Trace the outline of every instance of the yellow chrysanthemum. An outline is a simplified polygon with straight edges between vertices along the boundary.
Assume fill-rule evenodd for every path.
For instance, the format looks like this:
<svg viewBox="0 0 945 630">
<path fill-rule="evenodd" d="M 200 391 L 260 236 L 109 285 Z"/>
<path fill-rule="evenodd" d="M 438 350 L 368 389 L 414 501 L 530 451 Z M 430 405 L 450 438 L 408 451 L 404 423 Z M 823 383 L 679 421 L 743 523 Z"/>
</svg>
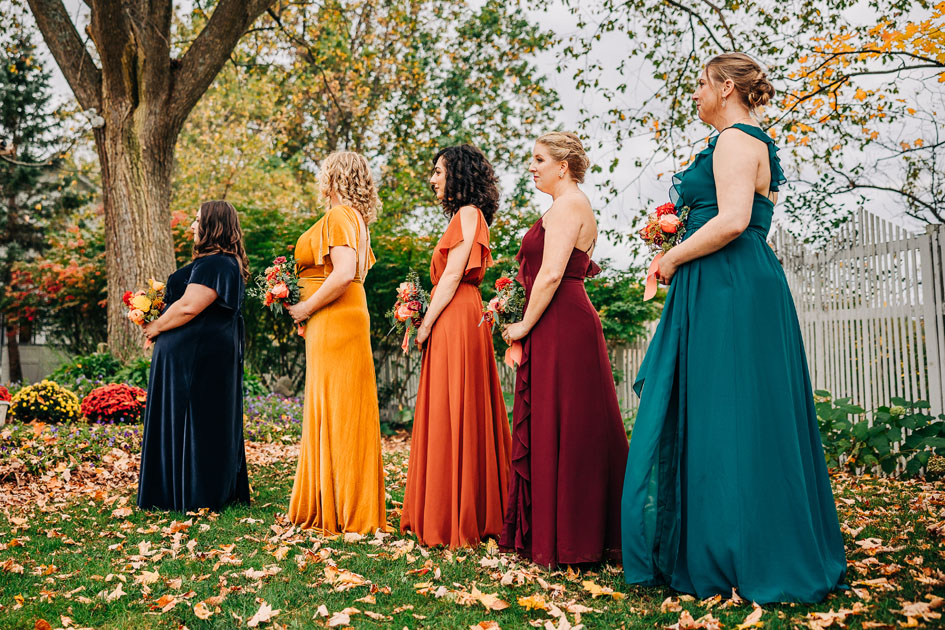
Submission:
<svg viewBox="0 0 945 630">
<path fill-rule="evenodd" d="M 133 307 L 142 311 L 145 312 L 149 311 L 151 307 L 151 300 L 144 296 L 140 295 L 132 298 L 131 303 Z"/>
</svg>

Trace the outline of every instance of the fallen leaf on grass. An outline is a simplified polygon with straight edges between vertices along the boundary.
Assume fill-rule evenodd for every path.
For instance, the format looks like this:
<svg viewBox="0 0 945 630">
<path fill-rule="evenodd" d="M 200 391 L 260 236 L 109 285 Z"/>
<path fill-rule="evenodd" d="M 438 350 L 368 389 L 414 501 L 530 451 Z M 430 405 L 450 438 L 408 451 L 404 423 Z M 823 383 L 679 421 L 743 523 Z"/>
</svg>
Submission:
<svg viewBox="0 0 945 630">
<path fill-rule="evenodd" d="M 471 593 L 472 597 L 477 601 L 483 605 L 486 609 L 498 611 L 509 607 L 508 603 L 498 597 L 497 594 L 488 594 L 480 592 L 474 585 Z"/>
<path fill-rule="evenodd" d="M 762 608 L 756 604 L 755 604 L 752 612 L 744 619 L 742 623 L 736 626 L 736 630 L 745 630 L 752 627 L 763 627 L 764 624 L 760 620 L 764 612 Z"/>
<path fill-rule="evenodd" d="M 908 618 L 905 624 L 899 623 L 904 627 L 917 627 L 919 618 L 925 621 L 933 621 L 941 618 L 941 613 L 934 611 L 945 603 L 945 599 L 929 594 L 930 602 L 902 602 L 902 609 L 894 611 Z"/>
<path fill-rule="evenodd" d="M 335 627 L 349 625 L 350 623 L 350 615 L 342 612 L 338 612 L 331 617 L 328 622 L 328 627 L 332 628 Z"/>
<path fill-rule="evenodd" d="M 680 604 L 676 598 L 672 597 L 668 597 L 660 604 L 660 612 L 664 614 L 670 612 L 679 612 L 683 609 Z"/>
<path fill-rule="evenodd" d="M 208 619 L 213 613 L 205 604 L 204 602 L 198 602 L 193 608 L 194 613 L 199 619 L 204 620 Z"/>
<path fill-rule="evenodd" d="M 487 620 L 474 625 L 470 626 L 469 630 L 501 630 L 499 625 L 496 621 Z"/>
<path fill-rule="evenodd" d="M 842 608 L 835 612 L 832 608 L 829 612 L 812 612 L 807 615 L 807 625 L 812 630 L 822 630 L 835 624 L 839 627 L 843 627 L 847 617 L 851 615 L 858 615 L 863 613 L 868 609 L 860 602 L 856 602 L 852 609 L 848 609 Z"/>
<path fill-rule="evenodd" d="M 247 622 L 247 626 L 252 628 L 257 626 L 261 623 L 265 623 L 269 621 L 274 617 L 279 614 L 280 610 L 273 610 L 269 604 L 262 600 L 258 600 L 261 601 L 260 607 L 251 619 Z"/>
<path fill-rule="evenodd" d="M 667 630 L 721 630 L 721 622 L 709 613 L 701 617 L 696 621 L 688 611 L 683 610 L 677 623 L 671 626 L 667 626 Z"/>
<path fill-rule="evenodd" d="M 134 578 L 134 581 L 143 585 L 148 585 L 153 583 L 157 581 L 160 577 L 158 572 L 154 572 L 143 570 L 139 575 Z"/>
<path fill-rule="evenodd" d="M 393 619 L 392 617 L 371 611 L 364 611 L 364 614 L 372 619 L 380 621 L 389 621 Z"/>
<path fill-rule="evenodd" d="M 548 605 L 543 595 L 539 593 L 537 593 L 527 597 L 519 597 L 516 602 L 526 610 L 538 609 L 543 610 L 548 610 Z"/>
<path fill-rule="evenodd" d="M 34 630 L 52 630 L 51 625 L 46 620 L 39 618 L 41 619 L 37 619 L 34 625 Z"/>
<path fill-rule="evenodd" d="M 624 598 L 624 594 L 616 591 L 608 587 L 603 587 L 589 580 L 582 581 L 582 586 L 595 598 L 606 595 L 618 600 Z"/>
<path fill-rule="evenodd" d="M 116 509 L 112 511 L 111 516 L 114 518 L 123 518 L 131 515 L 133 510 L 129 507 L 125 506 L 125 507 L 116 508 Z"/>
</svg>

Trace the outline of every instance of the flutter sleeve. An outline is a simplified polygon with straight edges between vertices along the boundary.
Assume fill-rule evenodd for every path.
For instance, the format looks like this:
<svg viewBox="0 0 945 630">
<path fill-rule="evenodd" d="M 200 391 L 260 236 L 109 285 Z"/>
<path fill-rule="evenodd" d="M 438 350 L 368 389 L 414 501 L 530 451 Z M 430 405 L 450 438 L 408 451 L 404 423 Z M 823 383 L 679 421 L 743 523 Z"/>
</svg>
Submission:
<svg viewBox="0 0 945 630">
<path fill-rule="evenodd" d="M 346 206 L 335 206 L 329 210 L 321 222 L 321 228 L 312 232 L 311 248 L 315 259 L 315 266 L 330 264 L 330 248 L 337 246 L 346 246 L 358 251 L 359 245 L 359 225 L 355 210 Z M 373 255 L 369 255 L 369 260 L 373 259 Z"/>
<path fill-rule="evenodd" d="M 218 297 L 216 302 L 232 310 L 239 309 L 244 288 L 239 264 L 235 257 L 224 254 L 215 254 L 210 256 L 199 258 L 194 261 L 188 284 L 199 284 L 210 288 L 217 292 Z"/>
<path fill-rule="evenodd" d="M 485 269 L 494 265 L 491 249 L 488 226 L 481 212 L 477 211 L 477 223 L 474 241 L 465 270 L 466 273 L 481 268 Z M 464 241 L 462 230 L 461 220 L 457 212 L 451 221 L 439 244 L 438 248 L 441 253 L 448 256 L 449 251 Z"/>
</svg>

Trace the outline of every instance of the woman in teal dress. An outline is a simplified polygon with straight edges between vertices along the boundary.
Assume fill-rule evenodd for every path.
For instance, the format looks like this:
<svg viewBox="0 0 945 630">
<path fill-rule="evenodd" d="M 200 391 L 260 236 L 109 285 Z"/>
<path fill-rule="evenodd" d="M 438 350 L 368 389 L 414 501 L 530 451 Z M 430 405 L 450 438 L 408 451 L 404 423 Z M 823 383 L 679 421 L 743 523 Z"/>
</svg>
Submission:
<svg viewBox="0 0 945 630">
<path fill-rule="evenodd" d="M 774 90 L 757 64 L 745 54 L 731 53 L 712 58 L 701 75 L 694 97 L 700 118 L 719 131 L 686 171 L 674 177 L 673 197 L 678 210 L 689 207 L 685 238 L 659 261 L 659 279 L 670 285 L 661 320 L 633 386 L 641 400 L 631 439 L 622 500 L 622 541 L 625 576 L 627 583 L 662 584 L 702 598 L 737 591 L 742 598 L 758 602 L 818 602 L 841 582 L 846 568 L 844 547 L 822 449 L 803 344 L 792 298 L 782 268 L 766 242 L 778 188 L 784 179 L 773 141 L 753 121 L 752 112 L 769 101 Z"/>
</svg>

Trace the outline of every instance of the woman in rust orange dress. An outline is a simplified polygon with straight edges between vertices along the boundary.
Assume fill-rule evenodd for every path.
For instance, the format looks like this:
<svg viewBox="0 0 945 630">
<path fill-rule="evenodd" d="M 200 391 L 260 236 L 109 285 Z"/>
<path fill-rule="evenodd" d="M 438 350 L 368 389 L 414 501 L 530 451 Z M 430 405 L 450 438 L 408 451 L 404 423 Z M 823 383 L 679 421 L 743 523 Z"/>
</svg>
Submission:
<svg viewBox="0 0 945 630">
<path fill-rule="evenodd" d="M 297 323 L 304 323 L 306 363 L 302 435 L 299 460 L 288 512 L 290 521 L 304 528 L 312 528 L 328 534 L 346 532 L 367 533 L 387 528 L 377 393 L 370 339 L 369 317 L 363 281 L 374 262 L 367 225 L 375 219 L 380 204 L 366 159 L 355 152 L 338 152 L 325 157 L 319 172 L 320 191 L 329 210 L 299 238 L 295 251 L 299 269 L 301 300 L 287 309 Z"/>
<path fill-rule="evenodd" d="M 436 156 L 430 183 L 451 222 L 436 246 L 431 263 L 431 279 L 434 285 L 430 306 L 418 331 L 417 344 L 424 346 L 401 526 L 402 531 L 412 530 L 423 544 L 455 547 L 478 544 L 481 538 L 500 535 L 506 505 L 511 443 L 509 424 L 495 360 L 490 327 L 480 326 L 482 303 L 479 287 L 487 267 L 492 265 L 488 226 L 497 211 L 499 194 L 493 169 L 481 151 L 470 144 L 445 148 Z"/>
</svg>

